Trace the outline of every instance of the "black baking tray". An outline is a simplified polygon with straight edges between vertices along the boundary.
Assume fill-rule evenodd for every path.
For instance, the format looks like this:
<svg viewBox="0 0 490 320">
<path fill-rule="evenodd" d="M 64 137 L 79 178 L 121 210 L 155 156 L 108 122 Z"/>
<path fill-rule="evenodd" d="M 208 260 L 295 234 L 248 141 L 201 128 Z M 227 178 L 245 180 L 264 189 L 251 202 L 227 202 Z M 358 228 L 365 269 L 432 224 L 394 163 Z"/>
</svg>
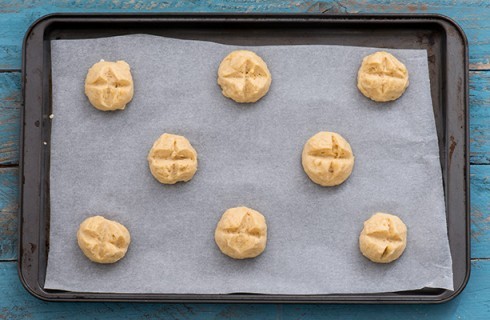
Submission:
<svg viewBox="0 0 490 320">
<path fill-rule="evenodd" d="M 418 15 L 302 15 L 248 14 L 53 14 L 41 18 L 30 27 L 24 39 L 22 72 L 24 105 L 22 116 L 20 175 L 19 257 L 18 268 L 21 281 L 27 290 L 38 298 L 53 301 L 118 301 L 173 302 L 298 303 L 436 303 L 448 301 L 458 295 L 465 288 L 470 272 L 470 252 L 468 132 L 468 61 L 467 40 L 461 28 L 452 20 L 444 16 L 428 14 Z M 94 38 L 134 33 L 144 33 L 184 39 L 206 40 L 235 45 L 268 45 L 323 44 L 405 49 L 427 49 L 428 55 L 430 81 L 443 175 L 449 240 L 453 262 L 454 291 L 428 288 L 414 291 L 374 294 L 287 295 L 231 294 L 134 294 L 69 292 L 43 289 L 49 245 L 50 212 L 49 195 L 50 132 L 51 96 L 51 69 L 50 40 Z"/>
</svg>

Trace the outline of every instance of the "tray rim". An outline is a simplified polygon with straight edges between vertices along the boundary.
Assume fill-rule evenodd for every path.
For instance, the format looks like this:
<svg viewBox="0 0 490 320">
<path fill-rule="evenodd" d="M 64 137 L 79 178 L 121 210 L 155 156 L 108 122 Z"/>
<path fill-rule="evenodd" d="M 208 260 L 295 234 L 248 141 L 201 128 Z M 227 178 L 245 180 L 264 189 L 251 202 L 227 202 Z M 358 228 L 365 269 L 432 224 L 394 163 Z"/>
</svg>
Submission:
<svg viewBox="0 0 490 320">
<path fill-rule="evenodd" d="M 471 269 L 470 223 L 469 134 L 469 65 L 468 40 L 462 28 L 452 19 L 444 15 L 428 13 L 420 14 L 377 13 L 371 14 L 327 14 L 293 13 L 183 13 L 176 12 L 162 13 L 113 13 L 109 12 L 87 13 L 77 13 L 63 12 L 44 15 L 31 24 L 27 31 L 23 40 L 22 57 L 22 92 L 23 100 L 21 116 L 21 122 L 19 162 L 19 199 L 18 256 L 17 267 L 20 280 L 25 289 L 33 296 L 45 301 L 130 302 L 209 303 L 324 303 L 389 304 L 397 303 L 414 304 L 431 304 L 442 303 L 452 300 L 463 291 L 469 280 Z M 24 271 L 23 257 L 24 201 L 24 172 L 25 106 L 26 68 L 26 47 L 30 38 L 41 24 L 47 22 L 51 23 L 57 19 L 90 19 L 90 22 L 107 22 L 106 19 L 116 19 L 120 22 L 128 21 L 136 22 L 140 19 L 148 21 L 153 18 L 159 20 L 164 19 L 170 22 L 181 22 L 189 19 L 204 22 L 231 20 L 235 22 L 241 21 L 282 22 L 303 22 L 364 23 L 377 24 L 387 22 L 400 22 L 413 23 L 418 20 L 438 24 L 443 27 L 444 22 L 456 31 L 464 49 L 464 116 L 464 147 L 462 151 L 464 155 L 465 213 L 466 231 L 465 235 L 466 253 L 466 267 L 464 279 L 460 286 L 453 291 L 446 290 L 430 299 L 416 300 L 407 300 L 401 295 L 389 296 L 390 293 L 372 294 L 285 295 L 273 294 L 269 295 L 259 294 L 169 294 L 93 293 L 63 292 L 66 296 L 58 297 L 52 293 L 47 292 L 38 282 L 31 283 L 25 278 Z M 345 297 L 345 300 L 338 299 L 332 300 L 333 296 L 338 297 Z M 44 34 L 47 28 L 41 30 Z M 90 294 L 95 297 L 85 297 Z"/>
</svg>

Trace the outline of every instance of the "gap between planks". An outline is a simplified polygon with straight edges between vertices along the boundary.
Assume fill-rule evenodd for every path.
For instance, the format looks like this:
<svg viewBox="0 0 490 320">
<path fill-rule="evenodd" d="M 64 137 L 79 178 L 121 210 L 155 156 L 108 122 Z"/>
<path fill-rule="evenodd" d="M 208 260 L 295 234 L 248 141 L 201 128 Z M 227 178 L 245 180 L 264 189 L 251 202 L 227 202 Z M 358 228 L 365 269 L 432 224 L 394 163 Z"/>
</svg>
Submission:
<svg viewBox="0 0 490 320">
<path fill-rule="evenodd" d="M 10 164 L 0 164 L 0 169 L 7 168 L 16 168 L 20 165 L 17 163 L 12 163 Z"/>
</svg>

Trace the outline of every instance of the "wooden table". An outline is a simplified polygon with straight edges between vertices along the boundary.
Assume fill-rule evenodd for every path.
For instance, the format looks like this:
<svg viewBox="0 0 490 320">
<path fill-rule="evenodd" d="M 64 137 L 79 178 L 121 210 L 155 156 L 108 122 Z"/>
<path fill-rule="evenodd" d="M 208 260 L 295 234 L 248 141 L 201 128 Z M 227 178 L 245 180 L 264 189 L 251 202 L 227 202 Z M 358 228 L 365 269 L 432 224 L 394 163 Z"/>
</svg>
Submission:
<svg viewBox="0 0 490 320">
<path fill-rule="evenodd" d="M 394 318 L 415 319 L 490 319 L 490 198 L 485 195 L 490 189 L 490 3 L 486 0 L 352 0 L 328 1 L 270 0 L 172 0 L 162 1 L 140 0 L 40 0 L 36 1 L 0 0 L 0 319 L 38 318 L 43 319 L 101 318 L 120 319 L 190 319 L 222 319 L 284 319 L 333 318 L 390 319 Z M 17 221 L 18 199 L 19 123 L 22 102 L 20 77 L 22 40 L 29 25 L 39 17 L 53 12 L 239 12 L 300 13 L 304 12 L 329 14 L 340 13 L 440 13 L 451 17 L 463 27 L 470 45 L 470 95 L 471 165 L 472 271 L 470 281 L 464 292 L 452 301 L 439 305 L 282 305 L 164 304 L 98 303 L 47 303 L 30 296 L 23 288 L 17 276 Z"/>
</svg>

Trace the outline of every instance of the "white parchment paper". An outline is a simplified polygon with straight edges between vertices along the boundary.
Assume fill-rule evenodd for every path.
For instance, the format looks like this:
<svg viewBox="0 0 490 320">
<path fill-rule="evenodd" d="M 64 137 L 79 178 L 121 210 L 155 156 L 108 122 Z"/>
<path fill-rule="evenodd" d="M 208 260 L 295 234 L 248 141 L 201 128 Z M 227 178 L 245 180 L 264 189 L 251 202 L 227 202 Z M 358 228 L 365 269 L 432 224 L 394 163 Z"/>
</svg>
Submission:
<svg viewBox="0 0 490 320">
<path fill-rule="evenodd" d="M 389 103 L 376 103 L 364 97 L 356 87 L 357 72 L 363 57 L 378 50 L 371 48 L 328 46 L 277 46 L 241 47 L 144 35 L 134 35 L 100 39 L 52 41 L 52 90 L 54 119 L 52 124 L 50 189 L 51 199 L 50 246 L 45 288 L 87 292 L 151 293 L 226 293 L 241 292 L 291 294 L 361 293 L 399 291 L 427 287 L 452 288 L 452 265 L 448 242 L 440 163 L 431 99 L 426 51 L 420 50 L 389 50 L 405 63 L 410 73 L 410 87 L 399 100 Z M 339 187 L 325 188 L 312 183 L 304 173 L 301 164 L 301 151 L 306 140 L 319 131 L 337 131 L 350 142 L 357 161 L 351 177 Z M 238 48 L 255 50 L 267 63 L 274 79 L 269 93 L 257 103 L 240 105 L 222 96 L 216 81 L 218 64 L 229 52 Z M 248 206 L 264 213 L 268 223 L 268 241 L 266 251 L 256 259 L 240 261 L 231 259 L 222 254 L 214 243 L 214 229 L 223 212 L 234 206 Z M 82 91 L 88 68 L 101 59 L 126 61 L 131 65 L 135 88 L 134 99 L 123 112 L 101 112 L 92 107 Z M 146 158 L 154 140 L 165 132 L 186 136 L 198 152 L 199 170 L 190 182 L 169 186 L 161 185 L 150 174 Z M 76 235 L 79 224 L 90 215 L 101 215 L 121 222 L 130 230 L 132 242 L 126 257 L 114 265 L 100 265 L 90 262 L 77 246 Z M 376 212 L 387 212 L 400 216 L 408 227 L 408 245 L 402 257 L 392 264 L 375 264 L 363 257 L 358 249 L 358 237 L 364 221 Z"/>
</svg>

